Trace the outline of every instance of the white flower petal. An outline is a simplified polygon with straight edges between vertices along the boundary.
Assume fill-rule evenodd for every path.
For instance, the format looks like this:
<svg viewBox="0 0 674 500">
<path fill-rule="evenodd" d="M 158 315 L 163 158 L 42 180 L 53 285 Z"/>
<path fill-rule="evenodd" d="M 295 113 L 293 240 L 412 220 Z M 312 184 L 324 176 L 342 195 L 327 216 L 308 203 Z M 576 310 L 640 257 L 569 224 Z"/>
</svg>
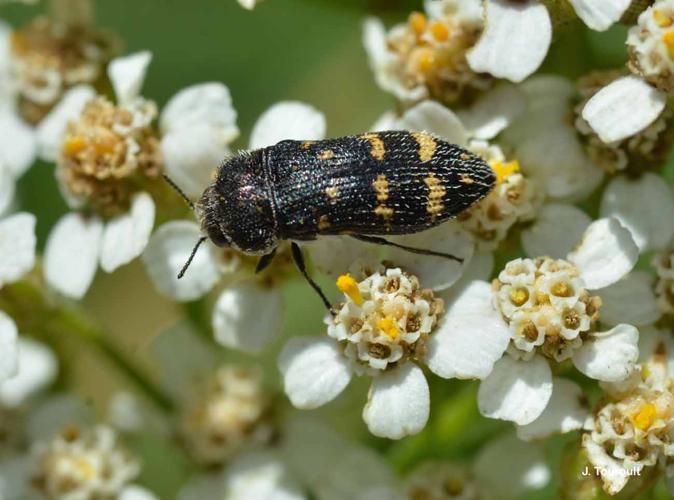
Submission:
<svg viewBox="0 0 674 500">
<path fill-rule="evenodd" d="M 626 323 L 639 326 L 653 323 L 660 317 L 661 313 L 653 291 L 653 278 L 649 273 L 642 271 L 633 271 L 621 280 L 598 291 L 598 293 L 602 300 L 601 313 L 601 322 L 611 325 Z"/>
<path fill-rule="evenodd" d="M 123 488 L 119 495 L 117 496 L 116 500 L 156 500 L 157 498 L 153 493 L 146 489 L 140 486 L 136 485 L 130 485 Z"/>
<path fill-rule="evenodd" d="M 537 355 L 528 361 L 516 360 L 507 355 L 496 363 L 493 370 L 488 377 L 481 382 L 478 394 L 478 406 L 481 414 L 487 417 L 492 418 L 512 421 L 520 425 L 524 425 L 532 422 L 542 414 L 551 398 L 553 387 L 551 370 L 546 359 Z"/>
<path fill-rule="evenodd" d="M 520 441 L 514 436 L 509 434 L 503 437 L 491 441 L 481 449 L 475 460 L 473 469 L 477 483 L 487 491 L 492 492 L 498 492 L 498 498 L 517 498 L 528 490 L 543 488 L 550 480 L 551 472 L 547 464 L 543 447 Z"/>
<path fill-rule="evenodd" d="M 276 104 L 267 109 L 258 119 L 253 128 L 250 139 L 249 149 L 256 149 L 270 146 L 287 139 L 300 140 L 319 140 L 324 138 L 326 131 L 326 122 L 324 114 L 308 104 L 295 101 L 284 101 Z"/>
<path fill-rule="evenodd" d="M 589 28 L 598 31 L 604 31 L 620 19 L 626 10 L 631 5 L 631 0 L 569 0 L 576 13 Z"/>
<path fill-rule="evenodd" d="M 638 76 L 630 75 L 615 80 L 595 94 L 586 104 L 582 111 L 582 116 L 605 143 L 619 141 L 638 133 L 655 121 L 665 107 L 667 98 L 665 94 L 659 91 Z"/>
<path fill-rule="evenodd" d="M 24 212 L 20 212 L 0 219 L 0 289 L 5 284 L 12 283 L 18 280 L 33 268 L 35 263 L 36 239 L 35 231 L 36 219 L 34 215 Z"/>
<path fill-rule="evenodd" d="M 300 488 L 290 476 L 282 458 L 271 451 L 256 451 L 240 457 L 228 466 L 225 473 L 225 486 L 224 493 L 218 497 L 230 500 L 255 500 L 259 499 L 272 500 L 305 500 L 305 496 L 301 492 Z"/>
<path fill-rule="evenodd" d="M 0 217 L 4 214 L 11 205 L 14 198 L 15 190 L 15 181 L 14 176 L 10 169 L 4 162 L 0 161 Z"/>
<path fill-rule="evenodd" d="M 243 282 L 236 285 L 226 288 L 220 295 L 214 307 L 212 320 L 215 340 L 224 346 L 242 350 L 249 353 L 260 353 L 268 342 L 280 333 L 282 325 L 282 298 L 278 287 L 265 287 L 253 282 Z"/>
<path fill-rule="evenodd" d="M 586 340 L 580 348 L 574 352 L 572 360 L 577 369 L 589 377 L 598 380 L 608 382 L 618 382 L 624 380 L 632 371 L 639 355 L 638 345 L 639 331 L 632 325 L 620 324 L 608 331 L 594 334 L 592 340 Z"/>
<path fill-rule="evenodd" d="M 363 410 L 363 417 L 371 433 L 376 436 L 397 439 L 420 432 L 425 426 L 429 417 L 430 405 L 430 394 L 428 385 L 422 370 L 413 363 L 408 363 L 373 378 L 368 396 L 368 400 Z"/>
<path fill-rule="evenodd" d="M 108 75 L 112 84 L 118 103 L 123 104 L 128 104 L 140 95 L 140 90 L 144 82 L 147 70 L 152 58 L 151 52 L 147 51 L 142 51 L 130 55 L 113 59 L 108 66 Z"/>
<path fill-rule="evenodd" d="M 520 439 L 528 440 L 545 438 L 555 433 L 564 433 L 581 429 L 589 412 L 581 388 L 575 383 L 567 379 L 556 377 L 553 381 L 553 394 L 546 408 L 538 418 L 529 424 L 517 427 L 517 435 Z"/>
<path fill-rule="evenodd" d="M 221 275 L 215 253 L 215 249 L 208 241 L 201 245 L 185 275 L 180 279 L 176 278 L 178 273 L 186 262 L 194 247 L 201 236 L 200 228 L 196 223 L 182 220 L 168 222 L 159 227 L 152 235 L 142 255 L 142 259 L 148 273 L 154 285 L 162 294 L 179 301 L 195 300 L 211 290 Z"/>
<path fill-rule="evenodd" d="M 468 134 L 459 117 L 446 107 L 435 101 L 428 100 L 422 102 L 407 110 L 395 124 L 395 128 L 400 130 L 421 131 L 425 131 L 433 134 L 451 143 L 465 146 L 468 142 Z"/>
<path fill-rule="evenodd" d="M 387 259 L 418 277 L 420 282 L 424 288 L 430 288 L 437 291 L 448 288 L 460 278 L 465 268 L 469 265 L 474 249 L 474 244 L 471 238 L 457 223 L 448 222 L 428 230 L 409 235 L 392 237 L 388 239 L 393 242 L 415 248 L 427 249 L 455 256 L 464 259 L 462 263 L 443 257 L 423 255 L 392 247 L 387 249 Z"/>
<path fill-rule="evenodd" d="M 318 337 L 296 337 L 289 340 L 285 345 L 279 356 L 278 365 L 283 377 L 285 391 L 294 406 L 303 409 L 310 409 L 318 407 L 332 400 L 340 394 L 348 384 L 352 375 L 347 361 L 338 344 L 330 339 Z"/>
<path fill-rule="evenodd" d="M 402 79 L 400 73 L 400 65 L 396 55 L 390 52 L 387 45 L 387 36 L 386 29 L 382 21 L 371 16 L 363 23 L 363 45 L 368 57 L 369 64 L 374 74 L 377 85 L 383 90 L 392 94 L 401 101 L 416 101 L 426 96 L 427 90 L 422 84 L 409 88 Z"/>
<path fill-rule="evenodd" d="M 203 124 L 196 124 L 190 127 L 166 134 L 161 138 L 161 150 L 164 158 L 167 175 L 191 198 L 200 198 L 204 190 L 213 180 L 215 173 L 225 158 L 230 156 L 229 141 L 220 129 Z"/>
<path fill-rule="evenodd" d="M 314 241 L 303 243 L 302 247 L 310 257 L 311 261 L 319 271 L 329 276 L 335 277 L 340 275 L 346 273 L 355 262 L 361 262 L 365 264 L 375 265 L 379 263 L 378 254 L 379 248 L 375 245 L 363 242 L 347 236 L 321 236 Z"/>
<path fill-rule="evenodd" d="M 586 452 L 592 466 L 609 471 L 625 471 L 623 460 L 617 460 L 608 454 L 603 443 L 599 444 L 593 440 L 591 434 L 587 433 L 582 435 L 582 445 Z M 614 474 L 606 474 L 602 476 L 602 481 L 609 495 L 616 495 L 626 485 L 631 476 L 628 474 L 612 473 Z"/>
<path fill-rule="evenodd" d="M 0 106 L 0 162 L 3 162 L 12 171 L 14 178 L 18 177 L 22 174 L 33 164 L 36 154 L 37 149 L 34 130 L 18 116 L 11 107 Z"/>
<path fill-rule="evenodd" d="M 82 298 L 87 291 L 95 275 L 98 263 L 103 231 L 103 222 L 97 217 L 93 216 L 88 218 L 79 213 L 69 213 L 62 217 L 53 228 L 48 238 L 44 255 L 44 272 L 46 281 L 51 287 L 68 296 L 77 299 Z"/>
<path fill-rule="evenodd" d="M 39 124 L 36 131 L 38 148 L 40 157 L 46 161 L 56 161 L 62 150 L 68 123 L 79 118 L 86 104 L 97 95 L 93 88 L 87 85 L 78 85 L 66 91 L 60 100 L 43 120 Z"/>
<path fill-rule="evenodd" d="M 191 198 L 200 198 L 205 188 L 213 181 L 216 172 L 223 160 L 231 154 L 228 145 L 228 141 L 219 129 L 204 125 L 195 125 L 191 128 L 165 135 L 161 140 L 161 148 L 165 161 L 165 168 L 170 178 Z"/>
<path fill-rule="evenodd" d="M 583 234 L 592 221 L 586 213 L 572 205 L 551 203 L 543 206 L 540 210 L 536 220 L 533 225 L 522 231 L 521 239 L 523 247 L 527 255 L 531 257 L 548 256 L 554 258 L 565 258 L 581 238 Z"/>
<path fill-rule="evenodd" d="M 129 212 L 115 217 L 106 223 L 102 238 L 102 245 L 100 259 L 101 268 L 107 272 L 111 272 L 142 254 L 147 245 L 154 225 L 155 211 L 154 201 L 148 193 L 141 192 L 134 195 Z"/>
<path fill-rule="evenodd" d="M 223 141 L 230 142 L 238 137 L 239 131 L 236 125 L 237 114 L 233 106 L 229 89 L 223 83 L 213 82 L 208 82 L 187 87 L 172 96 L 163 109 L 160 118 L 160 127 L 162 134 L 170 133 L 188 129 L 194 126 L 210 126 L 220 130 Z"/>
<path fill-rule="evenodd" d="M 552 38 L 552 26 L 548 12 L 544 5 L 537 2 L 529 1 L 524 3 L 505 0 L 487 0 L 486 5 L 486 27 L 477 43 L 467 55 L 469 65 L 475 72 L 487 72 L 499 78 L 505 78 L 515 82 L 521 81 L 538 69 L 547 53 Z"/>
<path fill-rule="evenodd" d="M 523 112 L 527 104 L 526 98 L 523 92 L 516 86 L 507 82 L 502 82 L 484 95 L 466 111 L 460 111 L 458 114 L 465 127 L 469 130 L 472 138 L 488 140 L 493 138 L 506 128 L 515 118 Z"/>
<path fill-rule="evenodd" d="M 23 403 L 28 398 L 54 381 L 57 374 L 58 363 L 55 355 L 46 345 L 26 337 L 18 337 L 18 370 L 14 376 L 0 384 L 0 403 L 6 407 L 16 407 Z"/>
<path fill-rule="evenodd" d="M 600 289 L 616 282 L 628 274 L 637 262 L 639 251 L 631 236 L 630 232 L 615 218 L 603 218 L 594 222 L 588 227 L 578 248 L 568 256 L 568 260 L 578 267 L 587 288 L 593 290 Z"/>
<path fill-rule="evenodd" d="M 500 315 L 492 305 L 493 296 L 489 283 L 480 281 L 473 281 L 451 300 L 446 303 L 446 312 L 441 317 L 434 333 L 429 339 L 426 363 L 433 372 L 444 378 L 484 378 L 491 372 L 495 362 L 501 358 L 510 340 L 510 332 Z"/>
<path fill-rule="evenodd" d="M 602 217 L 615 217 L 630 231 L 635 242 L 641 251 L 653 249 L 659 250 L 667 246 L 671 241 L 674 234 L 674 200 L 671 189 L 666 181 L 661 177 L 652 173 L 647 173 L 636 179 L 629 179 L 623 176 L 615 177 L 607 186 L 602 196 L 600 213 Z"/>
<path fill-rule="evenodd" d="M 10 377 L 14 376 L 17 372 L 18 368 L 18 334 L 16 325 L 9 315 L 0 310 L 0 384 Z"/>
</svg>

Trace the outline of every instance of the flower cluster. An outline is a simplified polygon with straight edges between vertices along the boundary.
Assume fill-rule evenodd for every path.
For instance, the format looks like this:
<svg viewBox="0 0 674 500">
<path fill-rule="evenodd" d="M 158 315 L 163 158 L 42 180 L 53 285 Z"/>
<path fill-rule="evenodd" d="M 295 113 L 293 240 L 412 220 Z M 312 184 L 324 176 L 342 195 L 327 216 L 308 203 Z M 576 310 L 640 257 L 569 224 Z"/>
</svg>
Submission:
<svg viewBox="0 0 674 500">
<path fill-rule="evenodd" d="M 640 497 L 674 485 L 674 198 L 669 161 L 674 143 L 674 0 L 426 0 L 421 11 L 402 13 L 390 28 L 376 17 L 364 18 L 362 42 L 376 85 L 395 100 L 369 128 L 354 111 L 354 135 L 325 149 L 329 119 L 310 103 L 287 99 L 271 104 L 253 121 L 247 109 L 239 127 L 242 79 L 196 83 L 177 91 L 165 75 L 166 55 L 139 50 L 124 54 L 120 38 L 95 24 L 91 0 L 46 0 L 47 10 L 18 28 L 0 21 L 0 498 L 152 500 L 159 497 L 293 500 L 514 498 L 546 486 L 554 476 L 564 498 L 578 491 Z M 479 164 L 493 182 L 479 200 L 447 220 L 437 217 L 449 200 L 468 200 L 476 180 L 468 174 L 438 178 L 436 169 Z M 606 47 L 603 33 L 616 23 L 626 24 L 623 67 L 607 67 Z M 287 7 L 251 0 L 228 4 L 244 25 Z M 560 433 L 575 433 L 552 471 L 541 441 Z M 344 213 L 339 192 L 346 183 L 359 189 L 347 199 L 362 209 L 336 229 L 332 215 Z M 283 183 L 313 164 L 333 183 Z M 236 237 L 265 240 L 268 245 L 233 245 L 231 217 L 244 219 Z M 63 211 L 41 206 L 42 183 L 63 200 Z M 403 151 L 383 131 L 395 131 L 418 147 Z M 399 213 L 424 213 L 430 216 L 402 226 Z M 343 145 L 355 141 L 370 148 L 357 157 Z M 421 188 L 412 199 L 403 199 L 402 182 Z M 402 156 L 421 166 L 418 178 L 410 175 Z M 147 331 L 146 339 L 128 341 L 125 332 Z M 253 90 L 274 84 L 275 78 L 257 78 Z M 372 223 L 366 235 L 358 232 L 360 215 Z M 447 143 L 457 146 L 458 157 L 446 160 Z M 315 6 L 288 22 L 307 22 Z M 298 157 L 276 154 L 287 145 Z M 579 474 L 578 467 L 594 467 L 596 474 Z"/>
</svg>

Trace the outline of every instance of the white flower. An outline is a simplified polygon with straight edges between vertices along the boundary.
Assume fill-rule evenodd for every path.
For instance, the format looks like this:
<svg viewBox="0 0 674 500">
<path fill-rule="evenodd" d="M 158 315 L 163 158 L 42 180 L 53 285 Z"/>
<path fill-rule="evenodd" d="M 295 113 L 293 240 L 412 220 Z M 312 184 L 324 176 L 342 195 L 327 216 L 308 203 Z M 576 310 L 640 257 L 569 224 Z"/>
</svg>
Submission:
<svg viewBox="0 0 674 500">
<path fill-rule="evenodd" d="M 528 491 L 542 488 L 549 482 L 551 473 L 545 461 L 542 448 L 538 446 L 520 441 L 511 435 L 505 435 L 486 444 L 479 452 L 471 466 L 445 461 L 424 462 L 413 470 L 405 480 L 406 498 L 452 499 L 495 498 L 516 498 Z"/>
<path fill-rule="evenodd" d="M 14 499 L 32 498 L 39 495 L 51 498 L 88 498 L 99 496 L 121 500 L 156 500 L 155 496 L 143 488 L 128 483 L 139 474 L 140 466 L 138 460 L 120 444 L 117 433 L 106 425 L 90 425 L 87 409 L 82 400 L 62 396 L 48 399 L 35 406 L 26 418 L 26 436 L 30 445 L 30 451 L 17 453 L 0 461 L 0 490 L 3 494 L 3 498 Z"/>
<path fill-rule="evenodd" d="M 399 484 L 392 471 L 378 455 L 370 449 L 347 440 L 330 428 L 312 419 L 302 418 L 294 415 L 280 428 L 280 445 L 244 454 L 236 459 L 222 472 L 192 479 L 178 493 L 179 500 L 213 499 L 250 500 L 261 498 L 279 500 L 299 500 L 311 497 L 320 500 L 387 498 L 402 500 L 402 496 L 398 496 Z M 387 497 L 372 496 L 385 490 Z"/>
<path fill-rule="evenodd" d="M 238 0 L 238 2 L 242 7 L 246 9 L 251 10 L 255 7 L 259 0 Z"/>
<path fill-rule="evenodd" d="M 487 0 L 485 10 L 485 29 L 477 43 L 468 54 L 468 61 L 472 69 L 477 72 L 485 72 L 499 78 L 505 78 L 515 82 L 520 82 L 536 71 L 545 58 L 552 40 L 552 28 L 551 15 L 543 4 L 535 0 L 528 0 L 524 2 L 508 0 Z M 589 28 L 602 32 L 619 20 L 630 4 L 632 0 L 569 0 L 575 12 Z M 561 15 L 553 12 L 552 15 Z"/>
<path fill-rule="evenodd" d="M 180 280 L 177 275 L 201 235 L 201 231 L 197 222 L 185 221 L 172 221 L 160 226 L 152 236 L 142 258 L 149 275 L 158 290 L 169 297 L 181 301 L 194 300 L 211 291 L 219 281 L 233 278 L 238 271 L 252 272 L 255 264 L 252 259 L 229 248 L 218 248 L 209 242 L 203 244 L 187 272 Z M 278 333 L 281 324 L 282 306 L 280 294 L 277 288 L 251 281 L 233 285 L 224 289 L 216 301 L 212 319 L 216 341 L 226 346 L 254 353 L 260 352 L 268 341 Z M 250 149 L 266 147 L 285 139 L 317 140 L 324 137 L 326 125 L 324 115 L 307 104 L 289 101 L 275 104 L 263 113 L 254 125 L 249 144 Z M 208 182 L 214 169 L 220 164 L 224 155 L 216 161 L 204 164 L 210 170 L 203 180 Z M 172 173 L 177 178 L 194 176 L 187 169 L 182 174 Z M 194 189 L 203 191 L 205 184 L 194 184 Z"/>
<path fill-rule="evenodd" d="M 633 74 L 616 80 L 605 87 L 586 103 L 582 116 L 606 144 L 619 141 L 641 132 L 658 118 L 665 108 L 667 99 L 674 89 L 674 81 L 672 77 L 674 66 L 674 30 L 672 26 L 674 18 L 674 2 L 670 0 L 658 0 L 640 14 L 637 24 L 630 29 L 627 40 L 630 58 L 628 66 Z"/>
<path fill-rule="evenodd" d="M 671 466 L 665 465 L 674 452 L 671 435 L 674 428 L 674 396 L 672 384 L 672 368 L 674 364 L 674 348 L 669 333 L 652 330 L 645 332 L 640 345 L 640 365 L 629 379 L 620 384 L 603 384 L 610 398 L 601 405 L 586 422 L 582 443 L 591 465 L 612 470 L 628 470 L 638 473 L 661 462 L 666 468 L 667 476 L 672 477 L 674 473 Z M 602 474 L 601 478 L 606 492 L 612 495 L 622 490 L 629 480 L 629 475 L 619 474 Z"/>
<path fill-rule="evenodd" d="M 482 414 L 489 417 L 513 421 L 522 427 L 519 434 L 524 437 L 538 437 L 554 431 L 567 431 L 578 427 L 584 410 L 578 401 L 579 391 L 570 381 L 553 380 L 550 364 L 570 359 L 579 371 L 589 377 L 602 381 L 618 382 L 628 377 L 634 368 L 638 354 L 637 343 L 639 335 L 637 329 L 629 324 L 621 323 L 605 331 L 597 329 L 598 320 L 610 325 L 610 318 L 630 323 L 652 319 L 653 298 L 609 292 L 611 285 L 626 277 L 637 261 L 638 250 L 628 231 L 616 219 L 599 219 L 587 228 L 579 245 L 565 260 L 546 257 L 535 259 L 518 259 L 508 263 L 493 284 L 493 305 L 503 318 L 511 339 L 507 355 L 497 362 L 492 372 L 481 384 L 478 396 L 478 404 Z M 603 318 L 601 307 L 603 301 L 611 313 Z"/>
<path fill-rule="evenodd" d="M 395 439 L 421 431 L 428 420 L 430 400 L 428 385 L 422 371 L 416 363 L 426 363 L 433 373 L 445 378 L 484 378 L 489 374 L 495 361 L 500 358 L 509 341 L 509 334 L 499 315 L 490 305 L 491 296 L 488 285 L 477 282 L 466 287 L 448 302 L 447 312 L 442 316 L 442 301 L 435 298 L 430 290 L 421 290 L 417 279 L 396 269 L 388 269 L 385 273 L 375 272 L 359 283 L 347 274 L 338 278 L 338 286 L 345 294 L 346 300 L 329 324 L 327 337 L 296 337 L 287 342 L 279 358 L 279 367 L 283 375 L 284 387 L 292 403 L 298 408 L 309 409 L 323 405 L 339 395 L 355 374 L 367 374 L 373 377 L 363 417 L 372 433 L 379 436 Z"/>
<path fill-rule="evenodd" d="M 459 1 L 455 0 L 425 2 L 425 14 L 415 12 L 411 14 L 408 23 L 396 25 L 387 32 L 380 20 L 373 18 L 367 20 L 364 26 L 363 42 L 378 85 L 384 90 L 393 94 L 399 99 L 405 101 L 416 101 L 430 95 L 448 104 L 460 101 L 467 92 L 488 89 L 491 79 L 475 72 L 467 65 L 466 52 L 475 42 L 483 26 L 482 8 L 479 0 Z"/>
<path fill-rule="evenodd" d="M 562 77 L 550 76 L 537 76 L 526 81 L 520 87 L 527 97 L 527 107 L 504 132 L 502 138 L 506 145 L 512 148 L 513 156 L 518 159 L 524 172 L 538 183 L 546 192 L 548 198 L 557 201 L 577 201 L 585 198 L 600 184 L 603 175 L 602 171 L 588 156 L 575 128 L 568 118 L 573 111 L 573 99 L 576 92 L 572 83 Z"/>
<path fill-rule="evenodd" d="M 65 197 L 75 209 L 86 203 L 98 210 L 98 214 L 68 213 L 60 219 L 50 234 L 45 251 L 45 276 L 48 283 L 62 293 L 74 298 L 81 298 L 89 288 L 99 264 L 104 271 L 111 272 L 142 254 L 149 240 L 155 220 L 155 205 L 150 193 L 123 183 L 132 175 L 141 186 L 157 178 L 163 165 L 173 178 L 184 182 L 185 189 L 191 194 L 206 185 L 211 170 L 229 151 L 227 144 L 238 135 L 229 91 L 224 85 L 216 83 L 195 85 L 179 92 L 168 102 L 159 118 L 162 135 L 160 144 L 149 125 L 156 115 L 155 104 L 140 97 L 140 91 L 151 57 L 150 52 L 141 52 L 111 61 L 108 71 L 117 99 L 116 106 L 102 98 L 91 100 L 91 95 L 80 93 L 70 102 L 69 97 L 79 90 L 73 89 L 42 123 L 44 134 L 42 143 L 51 145 L 52 156 L 60 153 L 58 175 Z M 52 117 L 58 123 L 65 123 L 78 116 L 80 121 L 68 124 L 67 136 L 64 127 L 50 125 Z"/>
</svg>

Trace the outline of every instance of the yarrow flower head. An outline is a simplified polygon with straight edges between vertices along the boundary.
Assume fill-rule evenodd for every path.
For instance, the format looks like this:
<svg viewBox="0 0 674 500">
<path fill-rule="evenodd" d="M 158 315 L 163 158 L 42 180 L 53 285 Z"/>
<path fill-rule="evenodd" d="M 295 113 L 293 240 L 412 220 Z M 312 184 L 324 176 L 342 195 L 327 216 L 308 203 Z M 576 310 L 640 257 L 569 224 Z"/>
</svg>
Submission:
<svg viewBox="0 0 674 500">
<path fill-rule="evenodd" d="M 668 99 L 674 90 L 674 81 L 672 77 L 674 66 L 674 3 L 670 0 L 658 0 L 640 14 L 636 25 L 629 30 L 627 44 L 630 58 L 628 66 L 632 74 L 617 79 L 605 86 L 588 101 L 582 111 L 582 116 L 603 142 L 608 144 L 623 140 L 644 130 L 659 118 L 665 110 Z"/>
<path fill-rule="evenodd" d="M 480 2 L 450 0 L 425 2 L 426 13 L 412 12 L 406 24 L 398 24 L 387 33 L 381 21 L 372 18 L 365 23 L 364 41 L 377 82 L 383 89 L 392 93 L 399 99 L 414 101 L 429 96 L 450 104 L 471 98 L 475 93 L 489 87 L 492 78 L 478 74 L 470 68 L 466 59 L 466 51 L 475 44 L 483 28 L 483 22 Z"/>
<path fill-rule="evenodd" d="M 272 419 L 271 400 L 262 386 L 261 373 L 242 367 L 225 366 L 218 369 L 206 393 L 184 412 L 181 421 L 181 435 L 190 453 L 198 462 L 209 465 L 222 463 L 230 460 L 246 451 L 269 444 L 274 436 L 275 430 Z"/>
<path fill-rule="evenodd" d="M 105 272 L 111 272 L 140 255 L 147 244 L 154 225 L 156 199 L 162 200 L 170 193 L 160 176 L 165 170 L 179 181 L 189 177 L 183 188 L 191 195 L 195 190 L 194 186 L 207 183 L 211 165 L 217 164 L 228 151 L 227 144 L 237 136 L 236 119 L 228 89 L 223 84 L 211 83 L 195 85 L 181 91 L 169 101 L 159 117 L 161 134 L 151 124 L 157 116 L 156 105 L 139 94 L 151 57 L 148 51 L 113 60 L 108 67 L 108 74 L 116 95 L 115 103 L 103 97 L 95 98 L 92 89 L 77 88 L 44 120 L 49 140 L 42 141 L 47 153 L 58 159 L 57 176 L 66 199 L 75 211 L 62 217 L 51 232 L 45 252 L 45 276 L 48 283 L 63 294 L 77 298 L 84 295 L 92 281 L 99 263 Z"/>
<path fill-rule="evenodd" d="M 345 301 L 338 306 L 334 317 L 328 319 L 328 338 L 297 337 L 288 341 L 279 358 L 279 367 L 283 375 L 285 390 L 293 404 L 300 408 L 316 408 L 335 398 L 348 384 L 353 374 L 372 376 L 372 382 L 363 417 L 373 435 L 396 439 L 419 432 L 425 425 L 429 415 L 429 391 L 427 382 L 418 364 L 425 363 L 435 373 L 443 377 L 482 378 L 491 370 L 494 361 L 500 357 L 508 342 L 508 332 L 493 329 L 500 320 L 493 311 L 482 316 L 480 332 L 468 340 L 466 324 L 475 319 L 474 311 L 489 301 L 488 287 L 471 287 L 460 297 L 454 298 L 446 313 L 441 299 L 435 297 L 432 291 L 422 288 L 417 278 L 397 268 L 366 270 L 360 282 L 350 275 L 339 276 L 337 286 L 345 294 Z M 471 358 L 477 352 L 481 353 L 479 361 Z"/>
<path fill-rule="evenodd" d="M 31 481 L 35 488 L 48 498 L 87 498 L 118 495 L 140 473 L 140 463 L 119 445 L 115 431 L 108 426 L 98 426 L 92 428 L 82 429 L 75 427 L 65 428 L 48 442 L 38 445 L 35 451 L 36 466 Z"/>
<path fill-rule="evenodd" d="M 614 219 L 600 219 L 588 227 L 579 246 L 564 259 L 543 258 L 514 260 L 508 263 L 493 284 L 493 306 L 503 319 L 511 340 L 506 356 L 496 364 L 491 374 L 482 382 L 478 395 L 478 404 L 483 415 L 517 422 L 521 436 L 529 438 L 579 427 L 582 423 L 578 397 L 581 391 L 574 384 L 562 379 L 553 380 L 550 365 L 570 359 L 579 371 L 591 378 L 614 382 L 623 380 L 631 374 L 638 357 L 638 330 L 627 321 L 644 321 L 644 308 L 652 309 L 652 300 L 621 296 L 611 285 L 626 277 L 636 262 L 638 251 L 628 231 Z M 599 320 L 604 324 L 617 324 L 605 332 L 599 328 Z M 602 316 L 602 303 L 608 306 L 608 317 Z M 624 305 L 632 301 L 631 308 Z"/>
<path fill-rule="evenodd" d="M 604 489 L 608 494 L 616 494 L 624 488 L 632 475 L 639 474 L 646 468 L 658 466 L 664 468 L 668 477 L 674 476 L 670 457 L 674 456 L 672 437 L 674 430 L 674 400 L 672 367 L 674 347 L 668 334 L 650 329 L 641 345 L 641 361 L 638 368 L 628 380 L 619 384 L 605 384 L 604 388 L 608 395 L 588 419 L 582 439 L 582 445 L 592 466 L 610 471 L 629 471 L 631 474 L 607 473 L 601 475 Z"/>
</svg>

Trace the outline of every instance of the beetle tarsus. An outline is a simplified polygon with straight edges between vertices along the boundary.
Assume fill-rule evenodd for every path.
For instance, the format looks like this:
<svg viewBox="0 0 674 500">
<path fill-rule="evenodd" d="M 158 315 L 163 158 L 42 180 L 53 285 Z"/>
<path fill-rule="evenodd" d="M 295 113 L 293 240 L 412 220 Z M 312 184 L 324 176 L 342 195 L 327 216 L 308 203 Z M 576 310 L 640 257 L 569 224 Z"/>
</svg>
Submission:
<svg viewBox="0 0 674 500">
<path fill-rule="evenodd" d="M 291 242 L 291 248 L 293 259 L 297 267 L 305 279 L 313 289 L 317 292 L 329 313 L 334 317 L 335 313 L 331 305 L 321 288 L 308 274 L 306 270 L 303 254 L 299 246 L 295 242 Z"/>
<path fill-rule="evenodd" d="M 374 236 L 355 234 L 349 234 L 351 237 L 362 241 L 379 245 L 389 246 L 401 249 L 413 253 L 430 256 L 435 256 L 450 259 L 463 264 L 464 259 L 450 254 L 419 248 L 399 244 L 389 241 L 384 238 Z"/>
</svg>

